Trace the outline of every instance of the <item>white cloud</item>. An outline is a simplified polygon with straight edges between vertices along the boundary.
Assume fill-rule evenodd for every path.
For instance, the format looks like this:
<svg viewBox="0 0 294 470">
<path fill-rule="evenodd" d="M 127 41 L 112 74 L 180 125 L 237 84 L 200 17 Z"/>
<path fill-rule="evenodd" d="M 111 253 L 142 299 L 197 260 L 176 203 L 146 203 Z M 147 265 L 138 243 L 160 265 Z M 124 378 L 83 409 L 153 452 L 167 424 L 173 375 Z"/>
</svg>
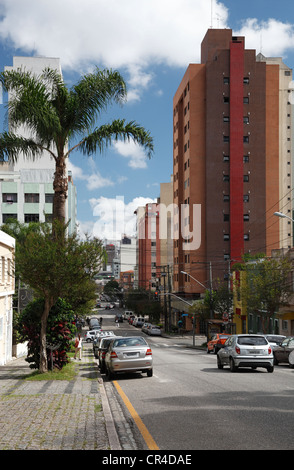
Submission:
<svg viewBox="0 0 294 470">
<path fill-rule="evenodd" d="M 270 19 L 266 21 L 259 22 L 256 18 L 250 18 L 243 22 L 241 29 L 234 34 L 238 35 L 245 36 L 245 47 L 248 49 L 255 49 L 267 57 L 274 56 L 281 56 L 286 54 L 288 49 L 294 48 L 294 24 L 284 23 L 275 19 Z"/>
<path fill-rule="evenodd" d="M 199 60 L 200 43 L 211 22 L 210 0 L 150 0 L 146 1 L 130 0 L 64 0 L 37 1 L 33 0 L 0 0 L 0 37 L 11 42 L 13 46 L 29 53 L 60 58 L 63 69 L 86 70 L 91 64 L 128 70 L 130 77 L 130 90 L 129 99 L 139 99 L 138 90 L 149 86 L 154 76 L 145 70 L 151 64 L 167 64 L 171 66 L 186 66 L 188 62 Z M 214 14 L 220 18 L 219 27 L 225 26 L 228 15 L 226 7 L 218 1 L 214 0 Z"/>
<path fill-rule="evenodd" d="M 147 168 L 147 160 L 146 156 L 142 147 L 135 142 L 131 141 L 127 142 L 122 141 L 114 142 L 114 147 L 117 153 L 124 157 L 129 159 L 128 166 L 134 169 L 143 169 Z"/>
<path fill-rule="evenodd" d="M 94 171 L 90 174 L 86 174 L 83 169 L 75 165 L 70 161 L 68 163 L 68 169 L 72 172 L 73 180 L 83 180 L 87 181 L 87 182 L 86 186 L 88 190 L 100 189 L 100 188 L 112 186 L 114 185 L 114 183 L 111 179 L 102 177 L 102 175 L 96 170 Z"/>
<path fill-rule="evenodd" d="M 94 224 L 92 231 L 92 235 L 102 239 L 105 239 L 113 241 L 120 240 L 123 233 L 129 236 L 134 236 L 136 233 L 136 216 L 134 212 L 138 207 L 143 206 L 150 202 L 157 202 L 154 199 L 141 197 L 134 198 L 131 202 L 125 204 L 123 195 L 115 198 L 109 198 L 101 197 L 97 199 L 95 198 L 90 199 L 90 204 L 92 208 L 94 217 L 98 217 L 98 220 Z"/>
<path fill-rule="evenodd" d="M 0 0 L 0 38 L 9 42 L 13 47 L 24 50 L 28 53 L 60 58 L 63 69 L 79 70 L 85 72 L 89 71 L 93 65 L 122 69 L 129 74 L 129 101 L 139 100 L 143 90 L 149 87 L 155 77 L 148 69 L 149 65 L 163 64 L 173 67 L 186 67 L 188 63 L 200 61 L 200 44 L 207 30 L 212 25 L 219 28 L 229 27 L 229 9 L 219 0 L 213 0 L 212 6 L 210 0 L 86 0 L 53 0 L 47 1 L 25 0 Z M 246 36 L 246 46 L 258 50 L 262 40 L 262 51 L 266 56 L 284 55 L 287 50 L 294 47 L 293 32 L 293 25 L 273 19 L 268 19 L 260 23 L 255 19 L 247 19 L 238 33 Z"/>
</svg>

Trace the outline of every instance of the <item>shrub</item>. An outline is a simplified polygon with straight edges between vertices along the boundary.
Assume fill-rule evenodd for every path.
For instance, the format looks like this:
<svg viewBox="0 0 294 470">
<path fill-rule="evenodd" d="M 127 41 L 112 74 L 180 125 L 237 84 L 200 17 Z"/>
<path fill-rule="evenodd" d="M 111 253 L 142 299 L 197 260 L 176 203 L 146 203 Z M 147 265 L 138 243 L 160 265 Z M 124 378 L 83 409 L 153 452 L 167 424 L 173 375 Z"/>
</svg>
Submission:
<svg viewBox="0 0 294 470">
<path fill-rule="evenodd" d="M 47 360 L 49 369 L 51 367 L 60 369 L 69 362 L 67 353 L 71 348 L 72 339 L 77 331 L 74 323 L 75 317 L 70 305 L 62 299 L 58 299 L 55 305 L 51 308 L 48 319 L 47 328 L 46 341 L 48 346 L 58 347 L 51 351 L 50 347 L 47 348 Z M 19 316 L 18 321 L 18 331 L 22 341 L 28 341 L 28 355 L 26 359 L 32 369 L 39 369 L 40 359 L 40 344 L 41 316 L 44 309 L 44 299 L 38 299 L 29 303 Z"/>
</svg>

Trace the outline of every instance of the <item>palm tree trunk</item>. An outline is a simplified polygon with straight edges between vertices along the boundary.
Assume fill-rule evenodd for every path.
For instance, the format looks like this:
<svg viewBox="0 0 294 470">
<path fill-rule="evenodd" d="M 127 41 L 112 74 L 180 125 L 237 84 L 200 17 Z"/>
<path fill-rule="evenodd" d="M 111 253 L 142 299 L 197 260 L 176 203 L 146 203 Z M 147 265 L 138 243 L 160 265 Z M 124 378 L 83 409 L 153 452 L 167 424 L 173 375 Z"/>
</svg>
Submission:
<svg viewBox="0 0 294 470">
<path fill-rule="evenodd" d="M 67 169 L 64 156 L 56 158 L 56 164 L 54 178 L 53 187 L 54 191 L 53 208 L 53 220 L 58 220 L 61 222 L 65 222 L 66 218 L 66 203 L 68 188 L 68 182 Z"/>
</svg>

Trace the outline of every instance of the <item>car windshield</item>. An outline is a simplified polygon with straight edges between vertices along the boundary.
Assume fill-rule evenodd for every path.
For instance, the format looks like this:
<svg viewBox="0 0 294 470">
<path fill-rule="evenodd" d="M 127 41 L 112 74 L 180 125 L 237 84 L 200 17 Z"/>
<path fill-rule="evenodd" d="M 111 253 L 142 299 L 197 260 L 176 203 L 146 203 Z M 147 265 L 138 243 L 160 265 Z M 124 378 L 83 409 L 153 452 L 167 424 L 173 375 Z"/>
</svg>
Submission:
<svg viewBox="0 0 294 470">
<path fill-rule="evenodd" d="M 238 341 L 237 339 L 238 344 L 243 345 L 267 345 L 268 343 L 266 339 L 262 336 L 255 336 L 257 337 L 249 336 L 241 336 L 243 337 L 238 337 Z"/>
<path fill-rule="evenodd" d="M 132 338 L 124 338 L 117 340 L 114 341 L 113 346 L 114 347 L 121 347 L 140 346 L 146 346 L 147 344 L 143 337 L 134 337 Z"/>
</svg>

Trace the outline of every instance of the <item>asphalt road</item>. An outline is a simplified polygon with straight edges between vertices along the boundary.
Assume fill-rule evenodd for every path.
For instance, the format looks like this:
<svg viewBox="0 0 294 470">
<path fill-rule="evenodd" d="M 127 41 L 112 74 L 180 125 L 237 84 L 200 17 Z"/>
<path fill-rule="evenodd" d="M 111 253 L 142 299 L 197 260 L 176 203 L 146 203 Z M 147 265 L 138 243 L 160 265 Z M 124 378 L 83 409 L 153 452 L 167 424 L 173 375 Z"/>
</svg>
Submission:
<svg viewBox="0 0 294 470">
<path fill-rule="evenodd" d="M 277 366 L 271 375 L 264 369 L 242 369 L 232 374 L 227 367 L 219 371 L 216 365 L 216 356 L 206 354 L 206 352 L 188 347 L 175 340 L 164 338 L 146 337 L 153 350 L 153 377 L 149 378 L 144 374 L 118 375 L 115 380 L 134 408 L 160 450 L 259 450 L 280 449 L 289 450 L 294 448 L 294 370 L 285 365 Z M 111 329 L 115 332 L 131 334 L 142 334 L 140 330 L 125 322 L 116 327 L 113 318 L 113 311 L 101 311 L 104 328 Z"/>
</svg>

